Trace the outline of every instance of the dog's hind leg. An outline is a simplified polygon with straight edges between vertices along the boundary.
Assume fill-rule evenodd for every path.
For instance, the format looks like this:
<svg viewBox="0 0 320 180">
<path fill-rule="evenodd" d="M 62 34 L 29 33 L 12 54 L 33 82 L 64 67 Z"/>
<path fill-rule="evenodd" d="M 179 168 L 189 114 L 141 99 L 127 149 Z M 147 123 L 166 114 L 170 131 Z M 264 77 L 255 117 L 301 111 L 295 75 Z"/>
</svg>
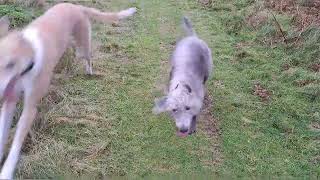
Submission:
<svg viewBox="0 0 320 180">
<path fill-rule="evenodd" d="M 89 19 L 85 18 L 77 24 L 75 28 L 74 35 L 76 46 L 78 57 L 84 59 L 86 62 L 86 73 L 91 75 L 93 74 L 91 56 L 91 25 Z"/>
<path fill-rule="evenodd" d="M 14 113 L 16 108 L 17 100 L 10 101 L 6 100 L 3 104 L 1 111 L 0 124 L 0 162 L 2 158 L 4 153 L 5 146 L 7 142 L 9 133 L 9 129 L 11 125 Z"/>
</svg>

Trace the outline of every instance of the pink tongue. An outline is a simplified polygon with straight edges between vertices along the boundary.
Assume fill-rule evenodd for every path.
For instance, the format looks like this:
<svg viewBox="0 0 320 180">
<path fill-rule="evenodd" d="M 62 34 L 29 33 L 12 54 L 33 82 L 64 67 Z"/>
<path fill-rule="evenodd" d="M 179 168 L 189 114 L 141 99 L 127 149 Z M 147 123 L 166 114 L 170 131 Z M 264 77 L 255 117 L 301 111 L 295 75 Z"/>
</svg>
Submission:
<svg viewBox="0 0 320 180">
<path fill-rule="evenodd" d="M 14 90 L 16 81 L 17 80 L 15 77 L 11 79 L 6 88 L 4 92 L 4 98 L 9 101 L 13 101 L 16 97 Z"/>
<path fill-rule="evenodd" d="M 177 131 L 176 135 L 180 137 L 184 137 L 183 138 L 188 136 L 188 132 L 183 133 L 179 131 Z"/>
</svg>

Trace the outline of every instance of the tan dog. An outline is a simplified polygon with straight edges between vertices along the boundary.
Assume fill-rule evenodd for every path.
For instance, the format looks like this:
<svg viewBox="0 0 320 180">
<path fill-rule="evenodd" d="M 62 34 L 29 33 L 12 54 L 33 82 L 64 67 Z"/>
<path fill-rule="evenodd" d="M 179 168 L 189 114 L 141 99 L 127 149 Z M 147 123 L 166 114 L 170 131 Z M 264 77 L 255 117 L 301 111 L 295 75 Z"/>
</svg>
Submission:
<svg viewBox="0 0 320 180">
<path fill-rule="evenodd" d="M 7 142 L 9 130 L 16 107 L 16 104 L 22 92 L 24 93 L 24 108 L 21 116 L 17 124 L 16 131 L 9 154 L 1 170 L 0 179 L 12 179 L 15 167 L 19 159 L 19 155 L 25 138 L 32 125 L 32 123 L 35 118 L 37 111 L 37 105 L 42 97 L 46 95 L 54 69 L 56 65 L 70 43 L 72 37 L 74 37 L 78 53 L 82 58 L 86 60 L 86 69 L 88 74 L 92 74 L 92 64 L 90 60 L 90 38 L 91 28 L 89 18 L 104 22 L 113 22 L 131 16 L 136 12 L 136 8 L 132 8 L 115 13 L 104 13 L 92 8 L 65 3 L 61 3 L 49 9 L 46 13 L 35 20 L 21 31 L 11 32 L 0 40 L 0 97 L 2 98 L 3 104 L 1 111 L 0 124 L 0 161 L 4 153 L 4 147 Z M 7 31 L 9 22 L 7 18 L 5 17 L 0 20 L 0 32 Z"/>
</svg>

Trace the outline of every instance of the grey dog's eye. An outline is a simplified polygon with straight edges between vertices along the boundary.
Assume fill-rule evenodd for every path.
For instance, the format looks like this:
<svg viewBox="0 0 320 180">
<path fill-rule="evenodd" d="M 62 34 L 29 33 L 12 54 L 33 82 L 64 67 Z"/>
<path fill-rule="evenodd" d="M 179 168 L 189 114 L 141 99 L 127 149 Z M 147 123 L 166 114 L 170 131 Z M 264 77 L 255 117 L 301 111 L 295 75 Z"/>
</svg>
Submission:
<svg viewBox="0 0 320 180">
<path fill-rule="evenodd" d="M 176 112 L 177 112 L 177 109 L 174 109 L 171 111 Z"/>
<path fill-rule="evenodd" d="M 12 62 L 11 62 L 6 65 L 6 69 L 12 69 L 13 68 L 15 64 Z"/>
<path fill-rule="evenodd" d="M 187 111 L 191 109 L 189 108 L 191 107 L 187 106 L 185 108 Z"/>
</svg>

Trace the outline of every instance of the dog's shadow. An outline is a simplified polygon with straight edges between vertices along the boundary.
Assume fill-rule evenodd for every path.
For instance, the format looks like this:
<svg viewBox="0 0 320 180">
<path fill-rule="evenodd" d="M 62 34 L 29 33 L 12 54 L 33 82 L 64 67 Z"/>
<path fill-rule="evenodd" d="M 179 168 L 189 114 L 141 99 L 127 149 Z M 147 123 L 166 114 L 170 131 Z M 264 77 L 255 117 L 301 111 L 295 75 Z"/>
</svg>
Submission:
<svg viewBox="0 0 320 180">
<path fill-rule="evenodd" d="M 90 80 L 103 79 L 105 76 L 102 74 L 91 74 L 93 75 L 82 74 L 83 78 L 88 79 L 86 80 Z"/>
<path fill-rule="evenodd" d="M 68 77 L 71 79 L 77 79 L 79 78 L 87 80 L 100 80 L 104 78 L 105 76 L 106 75 L 102 74 L 96 73 L 98 74 L 87 75 L 89 74 L 74 74 Z"/>
</svg>

